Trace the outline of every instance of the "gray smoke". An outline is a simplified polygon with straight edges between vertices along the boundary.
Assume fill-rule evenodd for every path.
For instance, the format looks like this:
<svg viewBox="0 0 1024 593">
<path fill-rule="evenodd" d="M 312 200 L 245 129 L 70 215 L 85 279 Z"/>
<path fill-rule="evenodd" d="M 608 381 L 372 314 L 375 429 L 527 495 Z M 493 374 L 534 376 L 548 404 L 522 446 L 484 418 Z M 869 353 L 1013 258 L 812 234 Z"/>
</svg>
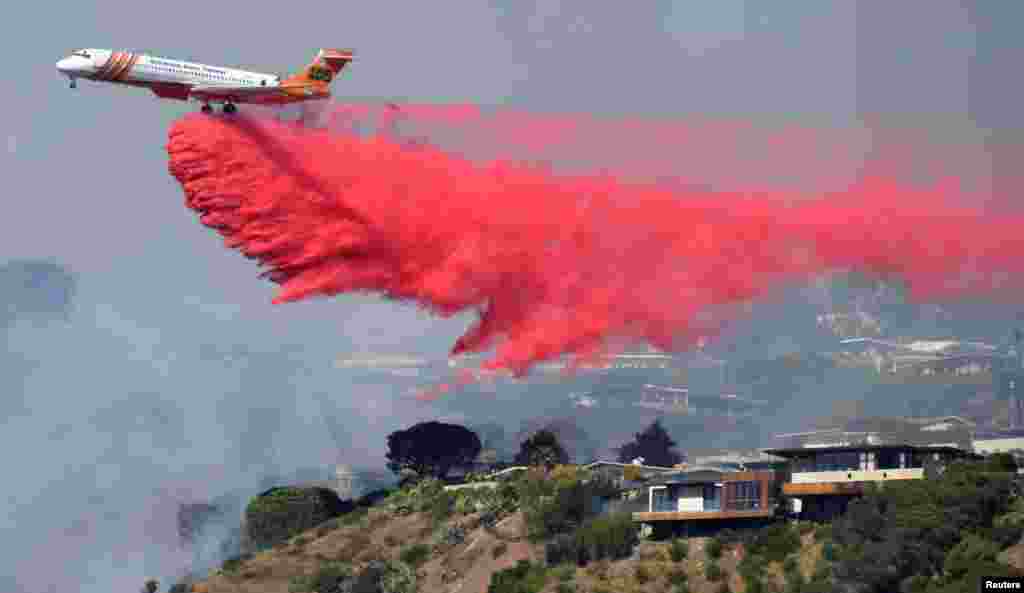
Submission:
<svg viewBox="0 0 1024 593">
<path fill-rule="evenodd" d="M 10 261 L 0 266 L 0 329 L 6 328 L 20 319 L 31 319 L 46 320 L 53 319 L 66 320 L 71 313 L 77 281 L 75 274 L 63 266 L 53 261 L 25 259 Z"/>
</svg>

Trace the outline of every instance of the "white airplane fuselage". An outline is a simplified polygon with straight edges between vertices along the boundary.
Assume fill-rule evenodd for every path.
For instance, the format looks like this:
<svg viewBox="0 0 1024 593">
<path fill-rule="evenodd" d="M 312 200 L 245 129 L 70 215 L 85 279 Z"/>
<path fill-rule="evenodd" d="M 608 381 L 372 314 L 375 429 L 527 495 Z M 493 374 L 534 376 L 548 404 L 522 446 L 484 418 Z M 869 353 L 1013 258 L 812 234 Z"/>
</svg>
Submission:
<svg viewBox="0 0 1024 593">
<path fill-rule="evenodd" d="M 105 82 L 142 85 L 179 85 L 186 87 L 223 84 L 228 85 L 277 86 L 280 80 L 275 75 L 184 61 L 137 53 L 119 52 L 103 49 L 81 50 L 57 63 L 57 69 L 71 79 L 80 78 Z"/>
<path fill-rule="evenodd" d="M 277 75 L 173 59 L 139 53 L 104 49 L 80 49 L 56 63 L 57 70 L 70 79 L 72 88 L 78 78 L 148 88 L 161 98 L 202 101 L 208 107 L 210 102 L 222 103 L 233 112 L 233 103 L 282 104 L 326 98 L 330 96 L 329 85 L 333 78 L 352 58 L 351 50 L 321 50 L 313 62 L 300 73 L 283 81 Z"/>
</svg>

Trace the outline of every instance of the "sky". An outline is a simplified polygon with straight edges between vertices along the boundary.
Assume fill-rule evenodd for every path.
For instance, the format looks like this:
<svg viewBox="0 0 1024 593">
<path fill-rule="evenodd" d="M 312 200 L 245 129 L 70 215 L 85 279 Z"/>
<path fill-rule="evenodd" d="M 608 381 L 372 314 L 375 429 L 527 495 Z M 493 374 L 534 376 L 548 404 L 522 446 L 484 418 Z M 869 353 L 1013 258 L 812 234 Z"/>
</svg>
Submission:
<svg viewBox="0 0 1024 593">
<path fill-rule="evenodd" d="M 940 0 L 835 2 L 805 0 L 777 3 L 738 0 L 616 3 L 587 0 L 486 0 L 305 2 L 299 5 L 193 1 L 142 5 L 119 0 L 63 2 L 40 0 L 10 7 L 0 28 L 0 48 L 7 57 L 0 125 L 0 174 L 7 187 L 0 223 L 0 261 L 39 259 L 60 262 L 77 280 L 69 318 L 15 323 L 6 330 L 1 357 L 0 456 L 8 476 L 0 547 L 0 591 L 102 591 L 140 586 L 144 575 L 170 577 L 188 563 L 170 536 L 175 502 L 213 497 L 232 488 L 252 486 L 264 473 L 337 462 L 380 464 L 386 433 L 437 413 L 428 406 L 413 405 L 388 388 L 353 387 L 331 364 L 336 355 L 351 351 L 401 351 L 441 355 L 471 320 L 437 320 L 413 309 L 364 296 L 272 306 L 273 286 L 259 279 L 254 263 L 229 250 L 184 207 L 182 192 L 165 168 L 167 124 L 197 106 L 160 101 L 146 91 L 84 82 L 74 91 L 56 72 L 53 63 L 77 47 L 126 48 L 208 63 L 285 73 L 307 64 L 319 47 L 354 47 L 358 59 L 333 88 L 338 97 L 513 105 L 531 110 L 684 117 L 724 114 L 756 120 L 867 122 L 880 139 L 889 125 L 927 127 L 928 137 L 966 145 L 959 166 L 1013 173 L 1013 159 L 992 149 L 1020 127 L 1020 85 L 1013 73 L 1022 56 L 1014 4 Z M 324 417 L 340 418 L 346 442 L 332 440 Z"/>
</svg>

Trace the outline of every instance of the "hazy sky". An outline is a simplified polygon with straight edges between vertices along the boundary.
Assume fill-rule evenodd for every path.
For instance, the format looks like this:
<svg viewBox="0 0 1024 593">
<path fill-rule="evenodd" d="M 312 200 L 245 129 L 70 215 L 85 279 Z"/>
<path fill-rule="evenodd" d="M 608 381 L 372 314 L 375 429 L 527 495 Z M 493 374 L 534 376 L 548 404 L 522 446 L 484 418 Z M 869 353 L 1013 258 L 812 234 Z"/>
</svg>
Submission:
<svg viewBox="0 0 1024 593">
<path fill-rule="evenodd" d="M 214 495 L 278 468 L 327 463 L 338 457 L 321 416 L 337 413 L 351 430 L 346 456 L 379 462 L 387 433 L 431 412 L 404 404 L 386 389 L 354 392 L 329 364 L 336 354 L 354 349 L 443 352 L 461 332 L 467 320 L 437 321 L 410 309 L 364 297 L 272 307 L 273 287 L 258 279 L 255 264 L 228 250 L 184 208 L 181 189 L 167 173 L 164 147 L 168 123 L 196 106 L 159 101 L 147 91 L 83 82 L 73 91 L 54 69 L 55 62 L 76 47 L 128 48 L 205 62 L 283 73 L 306 64 L 320 46 L 356 48 L 358 60 L 334 86 L 336 96 L 514 104 L 535 109 L 634 114 L 733 114 L 751 118 L 810 117 L 849 121 L 868 113 L 906 122 L 922 116 L 972 143 L 978 135 L 966 131 L 972 118 L 988 128 L 1019 125 L 1019 85 L 1014 74 L 1021 52 L 1009 3 L 985 3 L 992 15 L 951 0 L 886 1 L 698 1 L 494 0 L 305 2 L 293 5 L 183 0 L 166 4 L 38 1 L 16 3 L 6 10 L 0 43 L 6 63 L 0 170 L 7 187 L 0 223 L 0 260 L 53 257 L 79 275 L 72 320 L 44 326 L 17 325 L 7 334 L 3 386 L 20 405 L 0 405 L 0 455 L 7 477 L 0 574 L 15 574 L 25 591 L 107 591 L 140 586 L 144 574 L 169 575 L 183 566 L 181 556 L 169 553 L 169 501 Z M 319 394 L 327 393 L 338 409 L 323 410 Z M 295 344 L 302 349 L 286 358 L 279 351 Z M 1 579 L 0 591 L 18 590 Z"/>
</svg>

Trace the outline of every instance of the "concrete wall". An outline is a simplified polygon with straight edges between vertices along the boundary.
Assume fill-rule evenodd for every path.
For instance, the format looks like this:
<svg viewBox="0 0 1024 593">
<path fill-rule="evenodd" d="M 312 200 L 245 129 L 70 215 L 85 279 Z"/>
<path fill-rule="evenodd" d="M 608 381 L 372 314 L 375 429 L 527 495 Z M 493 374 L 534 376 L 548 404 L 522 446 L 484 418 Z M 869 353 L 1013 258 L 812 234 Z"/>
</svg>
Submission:
<svg viewBox="0 0 1024 593">
<path fill-rule="evenodd" d="M 855 470 L 849 471 L 801 472 L 792 474 L 791 482 L 795 484 L 800 483 L 870 482 L 905 479 L 924 479 L 924 468 L 912 468 L 910 469 L 893 469 L 866 471 Z"/>
<path fill-rule="evenodd" d="M 1001 452 L 1008 452 L 1017 449 L 1024 450 L 1024 437 L 1020 438 L 1005 438 L 995 439 L 977 440 L 973 442 L 973 447 L 976 453 L 987 454 Z"/>
<path fill-rule="evenodd" d="M 703 489 L 701 485 L 687 485 L 679 488 L 679 495 L 677 501 L 677 510 L 680 512 L 703 512 Z"/>
</svg>

